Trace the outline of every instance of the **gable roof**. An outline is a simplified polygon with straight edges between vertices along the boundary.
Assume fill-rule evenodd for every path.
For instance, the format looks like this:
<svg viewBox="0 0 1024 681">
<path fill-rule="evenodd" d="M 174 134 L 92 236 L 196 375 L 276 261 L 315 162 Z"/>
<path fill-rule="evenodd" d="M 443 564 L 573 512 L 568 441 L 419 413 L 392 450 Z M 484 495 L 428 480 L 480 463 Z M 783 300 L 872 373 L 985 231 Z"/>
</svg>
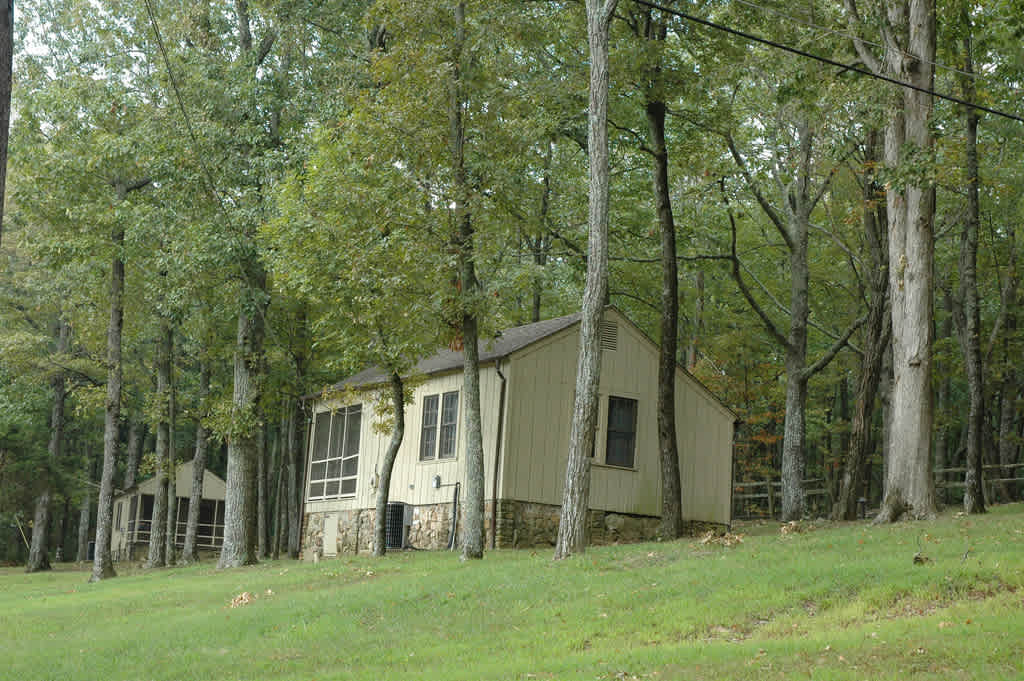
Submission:
<svg viewBox="0 0 1024 681">
<path fill-rule="evenodd" d="M 502 330 L 495 338 L 478 341 L 479 361 L 484 363 L 504 358 L 513 353 L 579 323 L 582 313 L 577 313 Z M 428 375 L 464 368 L 464 352 L 443 348 L 433 355 L 422 360 L 415 365 L 413 373 Z M 382 367 L 374 366 L 357 373 L 331 386 L 332 391 L 382 384 L 387 381 L 389 375 Z M 734 420 L 739 420 L 739 416 L 694 375 L 677 362 L 677 368 L 698 388 L 733 416 Z M 657 347 L 656 343 L 626 315 L 613 305 L 607 305 L 605 309 L 614 311 L 653 346 Z M 323 393 L 317 392 L 304 398 L 319 398 Z"/>
<path fill-rule="evenodd" d="M 581 317 L 580 312 L 569 315 L 506 329 L 502 331 L 493 339 L 481 340 L 477 343 L 480 363 L 488 362 L 505 357 L 512 353 L 569 327 L 578 322 Z M 464 352 L 443 348 L 433 355 L 418 362 L 413 369 L 414 373 L 429 375 L 462 368 L 464 363 Z M 380 367 L 375 366 L 355 374 L 332 386 L 332 390 L 338 390 L 382 383 L 388 380 L 388 373 Z"/>
</svg>

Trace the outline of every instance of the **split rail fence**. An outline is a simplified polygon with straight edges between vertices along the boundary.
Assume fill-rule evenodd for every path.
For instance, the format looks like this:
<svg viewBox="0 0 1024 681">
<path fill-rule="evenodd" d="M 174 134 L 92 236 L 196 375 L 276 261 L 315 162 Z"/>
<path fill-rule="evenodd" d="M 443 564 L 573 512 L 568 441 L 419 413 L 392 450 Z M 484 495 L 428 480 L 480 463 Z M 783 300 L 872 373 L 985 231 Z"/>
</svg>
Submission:
<svg viewBox="0 0 1024 681">
<path fill-rule="evenodd" d="M 778 518 L 781 511 L 781 479 L 767 479 L 760 481 L 742 481 L 734 484 L 733 501 L 733 518 L 739 520 Z M 987 503 L 1000 498 L 1002 493 L 997 487 L 1008 485 L 1016 488 L 1015 496 L 1017 501 L 1024 500 L 1020 497 L 1024 491 L 1024 463 L 1004 467 L 997 464 L 983 466 L 984 472 L 985 499 Z M 834 500 L 828 480 L 824 478 L 804 479 L 805 496 L 808 512 L 813 516 L 827 516 Z M 945 503 L 954 503 L 963 497 L 965 467 L 934 469 L 936 491 Z M 1004 477 L 1004 469 L 1014 473 L 1012 477 Z"/>
</svg>

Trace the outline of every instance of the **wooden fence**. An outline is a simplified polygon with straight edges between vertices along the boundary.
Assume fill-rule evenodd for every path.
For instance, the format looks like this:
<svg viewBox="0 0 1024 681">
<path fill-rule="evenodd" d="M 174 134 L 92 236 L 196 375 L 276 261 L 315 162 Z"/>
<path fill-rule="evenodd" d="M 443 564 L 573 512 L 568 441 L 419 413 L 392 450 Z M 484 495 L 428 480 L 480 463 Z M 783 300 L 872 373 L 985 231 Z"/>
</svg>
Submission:
<svg viewBox="0 0 1024 681">
<path fill-rule="evenodd" d="M 734 484 L 732 515 L 734 519 L 778 518 L 781 511 L 781 480 L 768 479 L 761 481 L 743 481 Z M 1014 482 L 1017 486 L 1017 500 L 1021 500 L 1021 493 L 1024 488 L 1024 462 L 1006 467 L 1015 473 L 1015 477 L 1003 477 L 1003 467 L 997 464 L 983 466 L 986 504 L 1000 497 L 996 486 Z M 833 503 L 833 493 L 826 478 L 804 479 L 805 497 L 808 512 L 813 516 L 827 516 Z M 965 466 L 933 470 L 937 493 L 948 503 L 963 496 Z M 956 490 L 961 490 L 958 496 Z"/>
</svg>

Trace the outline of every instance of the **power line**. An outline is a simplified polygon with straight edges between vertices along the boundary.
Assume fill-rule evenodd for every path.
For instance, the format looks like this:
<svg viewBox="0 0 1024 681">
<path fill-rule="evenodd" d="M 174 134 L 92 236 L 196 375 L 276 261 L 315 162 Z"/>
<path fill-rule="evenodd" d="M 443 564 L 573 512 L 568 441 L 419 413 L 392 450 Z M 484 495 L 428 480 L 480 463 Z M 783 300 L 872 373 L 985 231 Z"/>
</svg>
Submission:
<svg viewBox="0 0 1024 681">
<path fill-rule="evenodd" d="M 991 114 L 1024 123 L 1024 117 L 983 106 L 963 99 L 918 86 L 853 65 L 847 64 L 739 30 L 645 0 L 633 0 L 634 3 L 664 12 L 701 25 L 758 43 L 839 68 L 843 71 L 850 71 L 945 100 Z"/>
<path fill-rule="evenodd" d="M 859 38 L 851 34 L 814 23 L 813 21 L 795 16 L 771 7 L 764 6 L 750 0 L 734 0 L 737 2 L 762 12 L 775 15 L 793 22 L 798 23 L 827 35 L 831 35 L 853 40 L 859 39 L 864 44 L 883 50 L 889 49 L 886 45 L 863 38 Z M 931 60 L 919 60 L 925 63 L 930 64 L 940 69 L 977 80 L 986 80 L 984 74 L 969 72 L 942 62 Z M 1021 92 L 1021 89 L 1005 84 L 1001 85 L 1012 92 Z M 904 50 L 896 48 L 898 52 L 905 57 L 917 58 Z"/>
<path fill-rule="evenodd" d="M 209 190 L 223 209 L 223 199 L 217 191 L 212 174 L 204 160 L 201 152 L 199 143 L 186 108 L 165 47 L 152 4 L 151 0 L 145 0 L 146 8 L 156 39 L 158 47 L 163 59 L 176 99 L 194 148 L 195 153 L 207 181 Z"/>
</svg>

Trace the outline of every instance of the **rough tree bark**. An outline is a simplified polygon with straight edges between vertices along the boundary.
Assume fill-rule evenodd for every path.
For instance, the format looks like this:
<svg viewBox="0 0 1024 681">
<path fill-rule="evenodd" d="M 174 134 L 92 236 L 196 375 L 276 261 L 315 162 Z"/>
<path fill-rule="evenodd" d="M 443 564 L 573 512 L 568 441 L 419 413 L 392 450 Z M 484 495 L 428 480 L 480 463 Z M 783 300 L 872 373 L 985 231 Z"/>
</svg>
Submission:
<svg viewBox="0 0 1024 681">
<path fill-rule="evenodd" d="M 79 506 L 79 516 L 77 538 L 76 562 L 81 563 L 85 563 L 88 559 L 88 543 L 91 515 L 91 489 L 89 485 L 85 485 L 81 493 L 82 495 Z M 86 468 L 86 474 L 91 476 L 91 464 Z"/>
<path fill-rule="evenodd" d="M 287 432 L 287 414 L 291 409 L 286 401 L 282 410 L 282 416 L 274 447 L 277 474 L 275 486 L 273 517 L 273 531 L 271 543 L 272 556 L 276 561 L 280 556 L 282 545 L 282 540 L 287 529 L 287 504 L 284 499 L 285 481 L 285 471 L 287 467 L 287 448 L 286 444 Z"/>
<path fill-rule="evenodd" d="M 261 436 L 257 441 L 257 529 L 257 560 L 265 560 L 268 554 L 268 538 L 267 515 L 268 502 L 267 491 L 267 457 L 268 453 L 267 444 L 267 429 L 264 425 L 261 429 Z M 261 415 L 260 420 L 265 424 L 265 415 Z"/>
<path fill-rule="evenodd" d="M 232 568 L 256 562 L 256 513 L 257 509 L 255 472 L 259 446 L 258 439 L 264 435 L 258 418 L 262 391 L 263 347 L 265 328 L 265 314 L 269 300 L 266 271 L 256 252 L 254 241 L 255 224 L 249 224 L 239 236 L 245 245 L 239 261 L 243 276 L 234 359 L 231 431 L 228 440 L 224 538 L 217 568 Z M 247 0 L 235 0 L 234 7 L 239 48 L 239 59 L 255 80 L 263 59 L 267 56 L 276 39 L 276 32 L 269 28 L 259 46 L 254 44 Z M 278 111 L 270 116 L 271 143 L 273 139 Z M 246 112 L 246 116 L 259 116 L 259 111 Z"/>
<path fill-rule="evenodd" d="M 124 476 L 124 489 L 129 489 L 135 485 L 142 451 L 144 430 L 142 421 L 137 413 L 132 413 L 129 418 L 129 429 L 126 447 L 126 460 Z"/>
<path fill-rule="evenodd" d="M 304 495 L 304 486 L 303 482 L 305 455 L 303 445 L 303 426 L 304 416 L 301 401 L 296 399 L 293 404 L 288 424 L 288 470 L 287 493 L 288 535 L 287 550 L 289 557 L 294 559 L 298 558 L 300 550 L 300 537 L 303 511 L 302 502 Z"/>
<path fill-rule="evenodd" d="M 158 346 L 156 399 L 159 405 L 160 415 L 156 427 L 156 471 L 155 476 L 157 484 L 150 526 L 150 538 L 145 568 L 165 567 L 168 563 L 167 543 L 168 521 L 168 506 L 169 476 L 174 475 L 170 461 L 170 425 L 171 365 L 172 343 L 170 322 L 165 318 L 160 319 L 160 341 Z"/>
<path fill-rule="evenodd" d="M 931 467 L 932 406 L 931 373 L 933 269 L 934 252 L 933 237 L 935 201 L 934 187 L 905 175 L 898 182 L 889 184 L 887 194 L 890 292 L 893 333 L 892 344 L 894 375 L 889 433 L 890 445 L 883 501 L 875 522 L 891 522 L 905 516 L 919 519 L 933 517 L 937 511 Z M 888 114 L 884 152 L 886 166 L 897 172 L 907 169 L 917 155 L 931 156 L 934 146 L 931 132 L 932 96 L 926 93 L 933 88 L 936 43 L 935 0 L 889 0 L 881 10 L 885 15 L 884 54 L 880 59 L 861 38 L 853 38 L 858 55 L 874 71 L 914 85 L 926 92 L 904 88 L 894 91 Z M 844 0 L 849 21 L 856 35 L 864 28 L 854 0 Z"/>
<path fill-rule="evenodd" d="M 196 549 L 198 528 L 202 499 L 203 484 L 207 457 L 209 432 L 203 422 L 207 414 L 207 402 L 209 398 L 211 372 L 208 360 L 204 359 L 200 361 L 199 394 L 199 418 L 197 419 L 195 448 L 192 462 L 193 468 L 192 484 L 190 493 L 185 538 L 180 563 L 190 563 L 198 561 L 199 555 Z"/>
<path fill-rule="evenodd" d="M 465 2 L 459 2 L 455 8 L 455 31 L 448 84 L 449 103 L 448 110 L 448 143 L 450 163 L 453 174 L 453 197 L 456 231 L 452 238 L 452 245 L 457 255 L 456 286 L 459 298 L 461 336 L 464 349 L 464 368 L 463 387 L 466 434 L 466 479 L 465 498 L 462 509 L 462 560 L 483 558 L 484 534 L 484 474 L 479 381 L 479 362 L 477 306 L 480 288 L 475 269 L 474 228 L 469 206 L 471 189 L 465 163 L 466 122 L 464 117 L 465 97 L 463 77 L 464 48 L 466 40 L 465 17 Z"/>
<path fill-rule="evenodd" d="M 608 287 L 609 160 L 608 153 L 607 113 L 609 80 L 609 29 L 618 0 L 586 0 L 589 58 L 588 152 L 589 159 L 588 206 L 588 258 L 580 327 L 580 341 L 572 422 L 558 533 L 554 556 L 556 560 L 584 552 L 587 540 L 586 523 L 589 500 L 591 453 L 594 445 L 601 363 L 600 330 Z"/>
<path fill-rule="evenodd" d="M 857 515 L 857 502 L 862 490 L 864 473 L 871 449 L 871 424 L 876 398 L 881 380 L 885 355 L 891 335 L 891 317 L 887 308 L 888 290 L 888 262 L 885 207 L 879 199 L 881 190 L 876 181 L 875 167 L 879 156 L 877 134 L 872 131 L 867 134 L 865 162 L 866 171 L 863 178 L 862 223 L 870 258 L 865 276 L 868 284 L 868 314 L 865 328 L 858 381 L 848 447 L 846 451 L 838 496 L 832 512 L 833 519 L 855 520 Z"/>
<path fill-rule="evenodd" d="M 659 534 L 663 539 L 675 539 L 682 535 L 683 527 L 680 473 L 675 414 L 675 382 L 677 369 L 679 289 L 675 225 L 671 202 L 668 169 L 668 153 L 665 136 L 666 105 L 661 80 L 661 64 L 651 67 L 648 75 L 651 84 L 646 104 L 646 112 L 653 164 L 653 190 L 661 244 L 662 281 L 657 412 L 659 452 L 662 486 L 661 520 Z M 664 41 L 668 32 L 664 21 L 653 20 L 649 9 L 646 14 L 645 36 L 647 40 Z"/>
<path fill-rule="evenodd" d="M 977 278 L 977 256 L 980 219 L 977 135 L 979 119 L 976 109 L 964 106 L 966 131 L 967 213 L 961 234 L 959 301 L 962 315 L 959 333 L 968 381 L 969 402 L 965 484 L 963 504 L 965 513 L 985 513 L 983 482 L 983 442 L 985 426 L 984 387 L 984 371 L 982 359 L 980 309 Z M 970 19 L 966 7 L 962 13 L 964 34 L 963 43 L 965 65 L 960 78 L 965 99 L 973 102 L 977 96 L 973 76 L 973 63 Z"/>
<path fill-rule="evenodd" d="M 50 439 L 48 447 L 48 460 L 47 469 L 44 474 L 43 489 L 37 498 L 33 522 L 31 543 L 26 568 L 29 573 L 50 569 L 49 546 L 50 505 L 52 500 L 53 476 L 63 451 L 64 439 L 66 388 L 66 377 L 64 371 L 58 370 L 51 379 L 53 398 L 50 422 Z M 54 332 L 57 342 L 56 351 L 58 355 L 64 355 L 68 352 L 70 335 L 70 325 L 61 318 L 55 325 Z"/>
<path fill-rule="evenodd" d="M 264 313 L 266 308 L 265 288 L 266 276 L 261 265 L 250 263 L 257 271 L 251 278 L 248 294 L 239 313 L 234 361 L 234 385 L 232 403 L 232 430 L 228 443 L 224 539 L 217 568 L 238 567 L 256 562 L 256 538 L 252 521 L 256 510 L 254 482 L 255 465 L 258 449 L 258 438 L 262 437 L 262 430 L 255 422 L 257 403 L 260 398 L 259 369 L 262 365 Z"/>
<path fill-rule="evenodd" d="M 381 468 L 376 495 L 376 510 L 374 530 L 373 555 L 379 557 L 384 556 L 386 551 L 386 513 L 389 496 L 391 477 L 395 461 L 405 433 L 405 415 L 404 384 L 397 371 L 393 371 L 390 380 L 390 396 L 394 415 L 391 438 L 381 463 Z"/>
<path fill-rule="evenodd" d="M 173 327 L 168 323 L 168 341 L 170 349 L 168 405 L 167 483 L 166 495 L 167 499 L 167 504 L 165 528 L 165 565 L 173 565 L 176 560 L 177 514 L 177 455 L 175 435 L 177 414 L 176 387 L 174 376 L 174 360 Z"/>
<path fill-rule="evenodd" d="M 110 314 L 107 333 L 107 386 L 105 402 L 104 441 L 103 459 L 98 498 L 94 562 L 90 583 L 116 576 L 111 557 L 111 542 L 113 507 L 113 481 L 116 465 L 121 395 L 123 376 L 122 349 L 122 333 L 123 329 L 125 264 L 123 251 L 125 238 L 124 228 L 119 226 L 112 234 L 113 255 L 112 259 L 110 293 Z M 121 203 L 130 192 L 140 190 L 151 182 L 148 177 L 130 182 L 115 178 L 111 183 L 114 189 L 116 201 Z"/>
<path fill-rule="evenodd" d="M 0 9 L 0 241 L 2 241 L 5 191 L 6 185 L 6 174 L 11 104 L 13 57 L 13 0 L 8 0 Z"/>
<path fill-rule="evenodd" d="M 694 301 L 694 316 L 689 344 L 687 350 L 686 366 L 688 370 L 693 371 L 699 358 L 699 351 L 701 334 L 703 329 L 704 295 L 704 274 L 703 270 L 697 270 L 695 280 L 696 295 Z"/>
</svg>

